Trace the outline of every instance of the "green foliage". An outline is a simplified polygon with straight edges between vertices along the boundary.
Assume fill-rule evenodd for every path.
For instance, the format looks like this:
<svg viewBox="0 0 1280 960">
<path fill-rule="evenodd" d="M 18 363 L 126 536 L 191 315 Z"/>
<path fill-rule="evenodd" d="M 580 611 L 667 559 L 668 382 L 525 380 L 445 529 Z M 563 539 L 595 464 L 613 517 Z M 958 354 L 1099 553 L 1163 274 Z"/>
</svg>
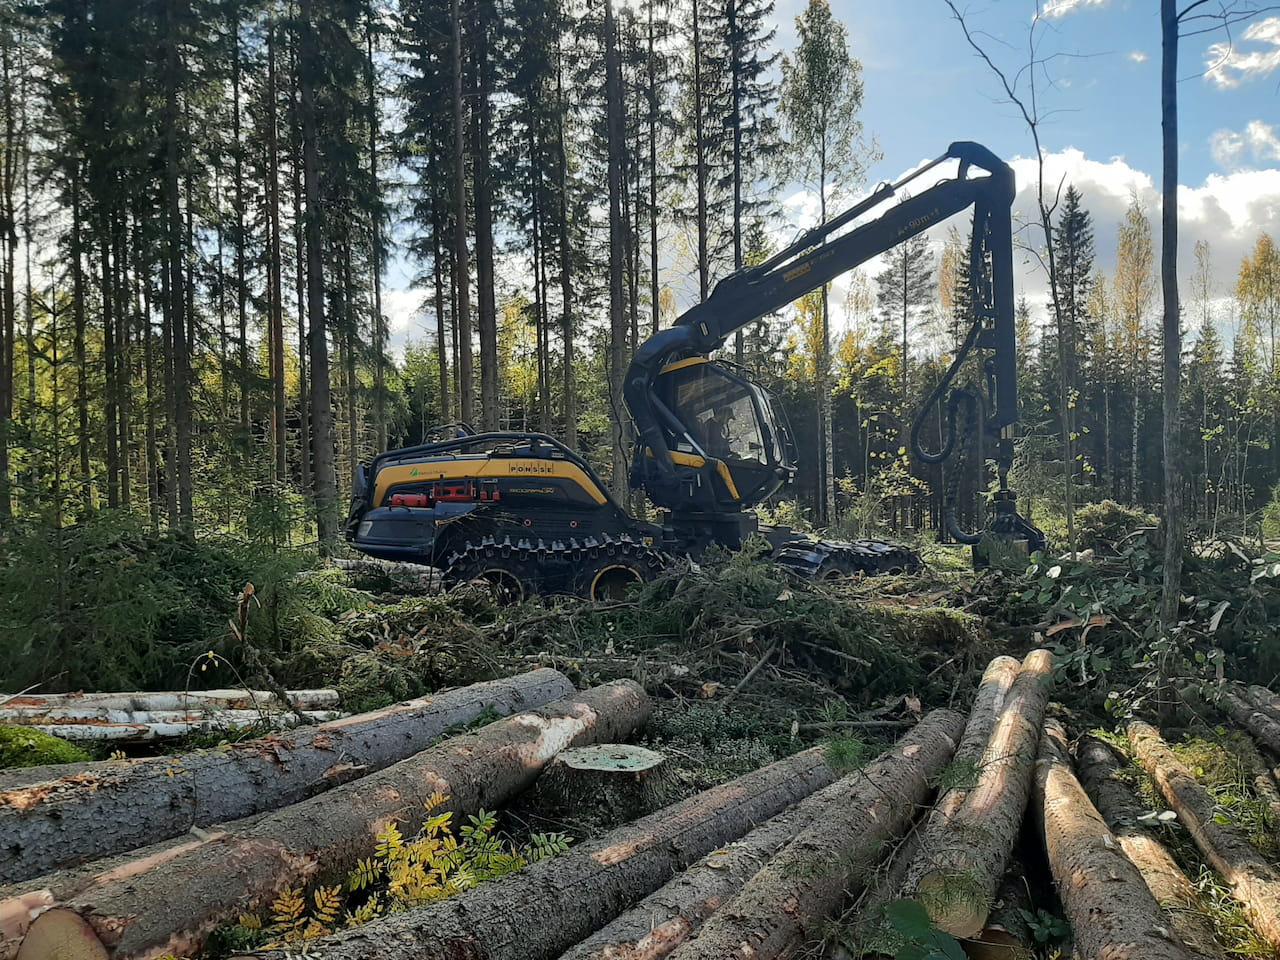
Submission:
<svg viewBox="0 0 1280 960">
<path fill-rule="evenodd" d="M 159 689 L 183 685 L 188 665 L 198 652 L 217 646 L 227 637 L 226 623 L 235 611 L 235 599 L 244 585 L 269 569 L 296 571 L 313 560 L 303 553 L 280 554 L 261 548 L 197 537 L 181 529 L 154 532 L 127 514 L 98 512 L 77 525 L 52 531 L 41 526 L 16 529 L 0 543 L 0 676 L 15 690 L 40 682 L 44 689 Z"/>
<path fill-rule="evenodd" d="M 1088 549 L 1115 554 L 1124 538 L 1143 528 L 1155 528 L 1158 523 L 1157 518 L 1145 510 L 1124 506 L 1113 500 L 1108 499 L 1101 502 L 1083 505 L 1075 513 L 1078 549 Z"/>
<path fill-rule="evenodd" d="M 0 768 L 25 767 L 86 761 L 91 759 L 89 754 L 72 743 L 30 727 L 11 725 L 0 725 Z"/>
<path fill-rule="evenodd" d="M 526 845 L 516 846 L 496 836 L 497 815 L 481 810 L 454 832 L 452 811 L 441 809 L 449 799 L 439 792 L 428 799 L 421 829 L 407 840 L 393 821 L 376 835 L 373 855 L 357 862 L 342 885 L 319 886 L 307 897 L 300 889 L 286 888 L 271 905 L 268 922 L 255 915 L 244 915 L 222 940 L 240 946 L 275 947 L 315 939 L 343 927 L 359 926 L 383 915 L 440 900 L 523 869 L 529 864 L 567 851 L 573 839 L 561 833 L 534 834 Z"/>
<path fill-rule="evenodd" d="M 1043 944 L 1060 942 L 1071 934 L 1071 927 L 1064 919 L 1042 908 L 1038 908 L 1032 911 L 1019 907 L 1018 913 L 1026 923 L 1037 944 Z"/>
<path fill-rule="evenodd" d="M 899 900 L 886 905 L 884 909 L 885 917 L 897 937 L 894 960 L 963 960 L 966 955 L 962 947 L 954 937 L 937 929 L 923 906 L 914 900 Z"/>
<path fill-rule="evenodd" d="M 826 755 L 828 763 L 839 773 L 847 773 L 860 768 L 865 765 L 872 752 L 866 743 L 855 737 L 841 737 L 832 740 L 827 744 Z"/>
<path fill-rule="evenodd" d="M 331 684 L 338 690 L 343 708 L 354 712 L 373 709 L 445 686 L 459 685 L 493 677 L 491 647 L 477 623 L 493 613 L 491 601 L 459 591 L 447 595 L 410 597 L 391 604 L 376 604 L 372 597 L 330 580 L 327 573 L 298 579 L 287 586 L 287 602 L 296 606 L 300 614 L 293 624 L 307 627 L 307 634 L 297 633 L 281 664 L 281 679 L 298 685 Z M 318 601 L 321 615 L 311 606 Z"/>
</svg>

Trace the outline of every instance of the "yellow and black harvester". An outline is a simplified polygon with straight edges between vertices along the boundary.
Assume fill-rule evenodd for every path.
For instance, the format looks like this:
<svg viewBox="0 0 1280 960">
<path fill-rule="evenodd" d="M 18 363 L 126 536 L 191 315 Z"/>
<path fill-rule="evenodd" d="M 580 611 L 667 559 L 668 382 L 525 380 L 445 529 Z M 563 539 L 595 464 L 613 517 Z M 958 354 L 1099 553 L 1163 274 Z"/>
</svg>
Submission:
<svg viewBox="0 0 1280 960">
<path fill-rule="evenodd" d="M 956 518 L 954 483 L 947 496 L 945 522 L 953 538 L 974 545 L 978 561 L 994 542 L 1034 551 L 1044 546 L 1043 534 L 1019 514 L 1007 482 L 1017 410 L 1011 227 L 1013 171 L 982 146 L 963 142 L 896 183 L 882 185 L 863 201 L 762 263 L 722 279 L 710 296 L 639 346 L 627 373 L 623 391 L 637 434 L 629 480 L 661 510 L 657 524 L 634 519 L 611 497 L 604 483 L 580 456 L 548 435 L 511 432 L 476 433 L 464 424 L 439 429 L 440 440 L 379 454 L 357 472 L 345 536 L 355 548 L 373 557 L 431 565 L 452 582 L 484 580 L 505 596 L 566 592 L 597 599 L 618 595 L 629 584 L 648 580 L 680 556 L 696 557 L 712 544 L 737 548 L 750 534 L 763 534 L 772 547 L 770 559 L 811 577 L 902 572 L 919 564 L 912 550 L 881 540 L 840 541 L 805 538 L 784 527 L 761 526 L 750 510 L 778 492 L 797 472 L 797 454 L 785 412 L 773 396 L 734 364 L 709 358 L 734 332 L 958 212 L 973 207 L 970 265 L 973 323 L 946 376 L 919 411 L 908 440 L 913 457 L 931 463 L 964 458 L 974 446 L 981 465 L 994 460 L 998 483 L 983 530 L 964 531 Z M 958 172 L 840 234 L 863 215 L 901 192 L 905 185 L 947 160 L 959 160 Z M 947 438 L 940 451 L 926 451 L 920 443 L 921 428 L 942 404 Z M 985 351 L 978 386 L 954 384 L 973 351 Z"/>
</svg>

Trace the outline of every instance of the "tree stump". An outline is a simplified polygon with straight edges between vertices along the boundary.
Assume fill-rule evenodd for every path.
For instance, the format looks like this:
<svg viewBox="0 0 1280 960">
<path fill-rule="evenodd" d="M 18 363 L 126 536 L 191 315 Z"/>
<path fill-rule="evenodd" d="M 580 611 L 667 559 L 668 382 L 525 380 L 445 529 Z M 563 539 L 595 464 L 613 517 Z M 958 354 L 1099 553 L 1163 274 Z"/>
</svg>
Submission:
<svg viewBox="0 0 1280 960">
<path fill-rule="evenodd" d="M 539 779 L 538 790 L 541 800 L 570 819 L 599 825 L 620 824 L 652 812 L 670 802 L 673 785 L 665 756 L 643 747 L 625 744 L 599 744 L 563 750 L 548 766 Z"/>
</svg>

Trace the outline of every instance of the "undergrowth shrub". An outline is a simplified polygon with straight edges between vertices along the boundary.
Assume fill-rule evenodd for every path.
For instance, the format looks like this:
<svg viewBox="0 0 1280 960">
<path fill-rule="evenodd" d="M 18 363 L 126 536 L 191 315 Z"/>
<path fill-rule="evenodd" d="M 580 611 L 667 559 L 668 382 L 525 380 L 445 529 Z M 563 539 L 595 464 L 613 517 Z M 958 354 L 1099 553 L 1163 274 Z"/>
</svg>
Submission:
<svg viewBox="0 0 1280 960">
<path fill-rule="evenodd" d="M 269 584 L 316 563 L 314 552 L 276 550 L 269 547 L 196 536 L 179 528 L 155 532 L 130 515 L 105 511 L 92 514 L 79 524 L 59 529 L 33 525 L 15 529 L 0 542 L 0 674 L 6 688 L 20 689 L 40 682 L 43 690 L 114 690 L 182 688 L 187 680 L 188 666 L 203 650 L 222 648 L 237 666 L 242 659 L 229 643 L 227 621 L 235 614 L 236 598 L 246 583 Z M 209 675 L 207 683 L 226 682 Z"/>
<path fill-rule="evenodd" d="M 565 852 L 573 839 L 562 833 L 534 834 L 526 844 L 517 846 L 496 836 L 497 815 L 482 810 L 454 832 L 452 812 L 439 810 L 449 799 L 438 792 L 427 801 L 425 822 L 415 836 L 405 839 L 393 822 L 377 833 L 374 855 L 358 862 L 342 884 L 316 887 L 308 896 L 300 889 L 288 888 L 272 902 L 267 920 L 255 915 L 242 916 L 237 925 L 220 933 L 221 945 L 238 949 L 280 947 L 325 936 L 341 928 L 361 925 L 384 915 L 445 898 L 521 870 L 529 864 Z"/>
<path fill-rule="evenodd" d="M 1157 517 L 1144 510 L 1123 505 L 1109 499 L 1084 505 L 1075 512 L 1078 548 L 1115 553 L 1118 544 L 1139 529 L 1154 527 L 1158 524 Z"/>
</svg>

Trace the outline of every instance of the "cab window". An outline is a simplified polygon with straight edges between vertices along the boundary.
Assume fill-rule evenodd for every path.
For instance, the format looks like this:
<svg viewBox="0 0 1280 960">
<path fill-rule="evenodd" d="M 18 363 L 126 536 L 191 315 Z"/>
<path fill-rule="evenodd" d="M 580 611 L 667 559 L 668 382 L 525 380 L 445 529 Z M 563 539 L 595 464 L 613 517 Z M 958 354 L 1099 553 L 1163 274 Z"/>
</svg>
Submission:
<svg viewBox="0 0 1280 960">
<path fill-rule="evenodd" d="M 692 437 L 710 457 L 726 460 L 766 461 L 766 453 L 754 396 L 749 386 L 731 378 L 711 362 L 678 369 L 662 376 L 669 407 L 684 424 Z"/>
</svg>

